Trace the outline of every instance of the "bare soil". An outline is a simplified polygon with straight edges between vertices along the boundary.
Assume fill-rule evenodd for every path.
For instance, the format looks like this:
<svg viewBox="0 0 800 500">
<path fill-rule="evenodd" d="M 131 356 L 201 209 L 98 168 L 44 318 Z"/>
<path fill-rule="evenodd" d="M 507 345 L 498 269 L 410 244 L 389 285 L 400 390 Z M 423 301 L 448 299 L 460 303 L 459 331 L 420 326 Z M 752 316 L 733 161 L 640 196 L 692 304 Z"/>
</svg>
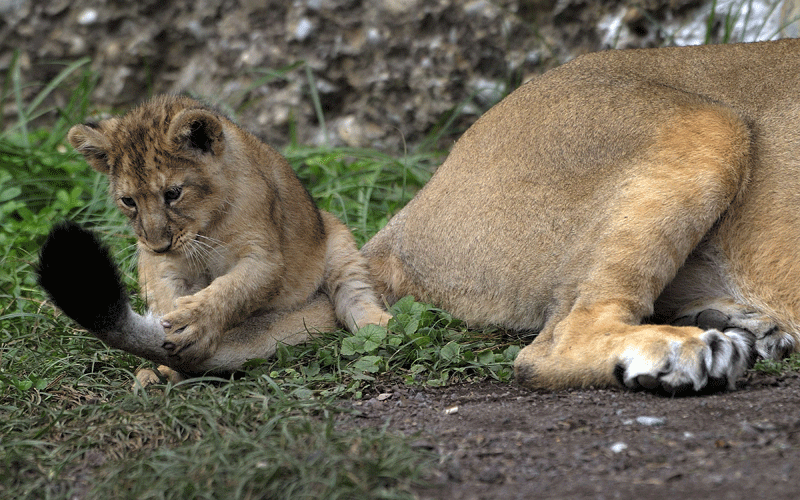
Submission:
<svg viewBox="0 0 800 500">
<path fill-rule="evenodd" d="M 430 477 L 432 486 L 417 490 L 419 498 L 445 500 L 540 498 L 733 499 L 749 498 L 800 499 L 800 373 L 790 373 L 778 376 L 752 373 L 733 391 L 704 396 L 673 398 L 620 390 L 575 390 L 556 392 L 532 392 L 516 385 L 488 382 L 422 390 L 395 386 L 367 401 L 350 403 L 358 416 L 344 417 L 338 425 L 383 428 L 415 438 L 414 446 L 430 449 L 440 457 L 440 464 Z"/>
</svg>

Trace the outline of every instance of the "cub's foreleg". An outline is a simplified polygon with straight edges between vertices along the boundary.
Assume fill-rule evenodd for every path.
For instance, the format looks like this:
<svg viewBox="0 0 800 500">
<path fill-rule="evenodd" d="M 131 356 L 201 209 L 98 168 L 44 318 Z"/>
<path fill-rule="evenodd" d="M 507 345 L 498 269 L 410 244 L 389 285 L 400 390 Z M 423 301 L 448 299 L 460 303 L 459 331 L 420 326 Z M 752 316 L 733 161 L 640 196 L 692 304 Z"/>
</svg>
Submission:
<svg viewBox="0 0 800 500">
<path fill-rule="evenodd" d="M 175 298 L 175 308 L 162 316 L 162 323 L 166 331 L 164 347 L 170 355 L 180 358 L 181 364 L 196 365 L 213 356 L 222 341 L 226 331 L 245 319 L 255 310 L 269 305 L 280 289 L 280 280 L 284 271 L 278 253 L 266 251 L 262 245 L 252 244 L 241 249 L 234 265 L 228 272 L 217 277 L 207 286 L 193 293 Z"/>
</svg>

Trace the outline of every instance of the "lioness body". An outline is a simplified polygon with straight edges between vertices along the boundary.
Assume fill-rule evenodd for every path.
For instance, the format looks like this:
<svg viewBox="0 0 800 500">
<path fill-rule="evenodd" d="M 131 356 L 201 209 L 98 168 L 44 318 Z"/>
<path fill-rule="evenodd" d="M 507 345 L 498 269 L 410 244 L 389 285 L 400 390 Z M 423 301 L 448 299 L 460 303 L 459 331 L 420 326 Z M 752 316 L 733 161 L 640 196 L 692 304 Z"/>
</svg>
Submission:
<svg viewBox="0 0 800 500">
<path fill-rule="evenodd" d="M 346 227 L 332 215 L 318 210 L 284 157 L 219 114 L 188 98 L 166 96 L 154 99 L 122 117 L 71 128 L 68 139 L 95 169 L 109 176 L 111 196 L 130 219 L 139 241 L 139 276 L 141 291 L 156 319 L 119 326 L 116 332 L 95 332 L 113 346 L 131 351 L 185 373 L 233 371 L 248 359 L 271 356 L 279 342 L 296 343 L 306 339 L 309 331 L 334 329 L 338 322 L 353 330 L 367 323 L 385 323 L 390 316 L 381 308 L 370 286 L 365 262 Z"/>
<path fill-rule="evenodd" d="M 756 355 L 780 357 L 800 346 L 800 275 L 798 210 L 800 198 L 800 40 L 765 43 L 607 52 L 585 55 L 524 85 L 480 118 L 460 139 L 427 186 L 362 249 L 388 301 L 410 294 L 434 303 L 475 325 L 493 325 L 540 332 L 532 344 L 521 351 L 515 365 L 519 382 L 532 387 L 604 386 L 616 384 L 669 391 L 698 390 L 724 382 L 730 388 Z M 657 324 L 641 324 L 654 315 Z"/>
</svg>

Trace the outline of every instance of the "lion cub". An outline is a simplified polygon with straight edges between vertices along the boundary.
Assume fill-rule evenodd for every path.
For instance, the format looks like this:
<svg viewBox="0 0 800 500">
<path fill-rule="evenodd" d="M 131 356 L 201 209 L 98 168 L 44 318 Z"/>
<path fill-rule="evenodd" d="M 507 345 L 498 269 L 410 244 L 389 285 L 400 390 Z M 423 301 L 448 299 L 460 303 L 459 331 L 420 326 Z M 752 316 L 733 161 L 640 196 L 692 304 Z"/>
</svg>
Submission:
<svg viewBox="0 0 800 500">
<path fill-rule="evenodd" d="M 515 362 L 517 380 L 528 387 L 551 388 L 616 385 L 673 393 L 731 388 L 757 356 L 777 358 L 797 350 L 800 345 L 800 220 L 800 39 L 762 43 L 604 52 L 582 56 L 531 81 L 500 102 L 466 131 L 426 187 L 362 249 L 380 283 L 379 290 L 391 301 L 408 294 L 432 302 L 474 325 L 498 325 L 511 329 L 539 332 L 533 343 L 522 350 Z"/>
<path fill-rule="evenodd" d="M 106 272 L 112 291 L 106 319 L 95 319 L 79 304 L 64 309 L 110 345 L 161 363 L 164 375 L 235 371 L 248 359 L 272 356 L 279 342 L 295 344 L 307 338 L 309 331 L 334 329 L 338 322 L 353 331 L 368 323 L 385 324 L 390 317 L 373 294 L 365 262 L 347 228 L 331 214 L 318 210 L 285 158 L 218 113 L 187 97 L 161 96 L 120 117 L 72 127 L 67 139 L 94 169 L 109 176 L 111 196 L 129 219 L 138 238 L 140 290 L 154 316 L 143 318 L 131 312 L 125 296 L 121 304 L 111 274 L 102 254 L 95 258 L 82 283 L 75 283 L 75 287 L 90 288 L 98 279 L 92 272 Z M 89 253 L 94 242 L 72 226 L 55 230 L 42 253 L 39 278 L 58 304 L 70 301 L 69 290 L 57 291 L 60 273 L 67 272 L 68 262 L 59 263 L 57 249 L 78 242 Z"/>
</svg>

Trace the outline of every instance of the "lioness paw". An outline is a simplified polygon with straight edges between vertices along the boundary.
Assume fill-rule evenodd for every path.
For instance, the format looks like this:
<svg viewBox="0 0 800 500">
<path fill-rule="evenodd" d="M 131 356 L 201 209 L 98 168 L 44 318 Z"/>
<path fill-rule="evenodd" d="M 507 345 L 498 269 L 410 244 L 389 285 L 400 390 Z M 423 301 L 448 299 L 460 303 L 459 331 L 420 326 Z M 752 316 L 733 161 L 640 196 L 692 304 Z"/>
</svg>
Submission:
<svg viewBox="0 0 800 500">
<path fill-rule="evenodd" d="M 716 299 L 708 301 L 694 303 L 682 309 L 671 323 L 676 326 L 696 326 L 704 330 L 714 329 L 725 331 L 732 328 L 738 328 L 749 332 L 755 337 L 755 350 L 759 357 L 770 359 L 780 359 L 786 356 L 794 350 L 796 340 L 790 334 L 780 329 L 776 322 L 768 316 L 757 311 L 752 308 L 735 302 L 729 299 Z"/>
<path fill-rule="evenodd" d="M 615 369 L 615 376 L 622 385 L 632 389 L 642 389 L 671 394 L 676 394 L 727 389 L 735 389 L 735 382 L 753 363 L 755 354 L 753 334 L 743 329 L 731 328 L 723 332 L 713 329 L 702 332 L 698 337 L 693 337 L 683 340 L 666 340 L 662 345 L 629 347 L 620 358 Z"/>
</svg>

